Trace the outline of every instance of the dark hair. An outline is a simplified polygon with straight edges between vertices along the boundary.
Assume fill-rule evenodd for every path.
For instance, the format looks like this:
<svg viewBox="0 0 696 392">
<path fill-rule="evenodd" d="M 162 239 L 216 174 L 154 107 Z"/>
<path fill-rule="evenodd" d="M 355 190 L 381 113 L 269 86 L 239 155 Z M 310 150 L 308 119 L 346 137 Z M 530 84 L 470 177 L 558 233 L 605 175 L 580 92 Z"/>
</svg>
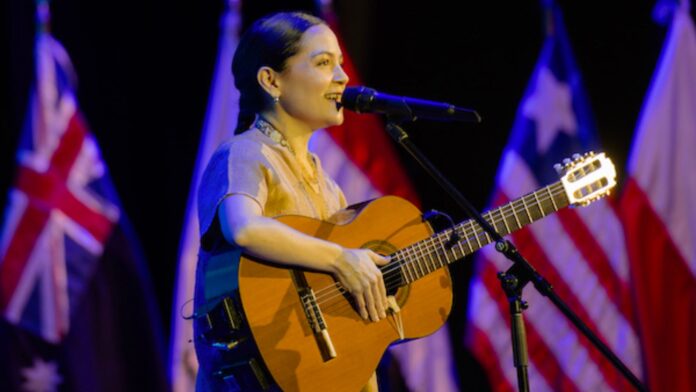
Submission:
<svg viewBox="0 0 696 392">
<path fill-rule="evenodd" d="M 304 32 L 313 26 L 326 23 L 324 21 L 311 15 L 299 12 L 285 13 L 274 14 L 258 20 L 244 33 L 240 40 L 232 61 L 232 71 L 235 81 L 235 85 L 240 92 L 238 121 L 234 134 L 240 134 L 250 127 L 254 119 L 255 114 L 263 110 L 272 101 L 261 87 L 257 80 L 257 72 L 262 66 L 267 66 L 278 72 L 282 72 L 285 68 L 287 59 L 299 52 L 299 43 Z"/>
</svg>

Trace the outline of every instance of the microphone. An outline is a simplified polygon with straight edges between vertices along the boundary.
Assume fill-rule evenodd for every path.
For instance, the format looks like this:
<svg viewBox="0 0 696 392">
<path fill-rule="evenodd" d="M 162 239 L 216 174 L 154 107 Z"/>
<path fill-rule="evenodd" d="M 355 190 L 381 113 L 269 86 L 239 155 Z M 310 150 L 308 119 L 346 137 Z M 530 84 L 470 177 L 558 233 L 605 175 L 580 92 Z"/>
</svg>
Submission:
<svg viewBox="0 0 696 392">
<path fill-rule="evenodd" d="M 437 121 L 456 121 L 476 123 L 481 123 L 481 118 L 475 110 L 460 108 L 450 104 L 384 94 L 363 86 L 346 88 L 342 95 L 341 102 L 337 104 L 349 110 L 359 113 L 378 113 L 385 114 L 396 119 L 414 121 L 418 119 L 425 119 Z"/>
</svg>

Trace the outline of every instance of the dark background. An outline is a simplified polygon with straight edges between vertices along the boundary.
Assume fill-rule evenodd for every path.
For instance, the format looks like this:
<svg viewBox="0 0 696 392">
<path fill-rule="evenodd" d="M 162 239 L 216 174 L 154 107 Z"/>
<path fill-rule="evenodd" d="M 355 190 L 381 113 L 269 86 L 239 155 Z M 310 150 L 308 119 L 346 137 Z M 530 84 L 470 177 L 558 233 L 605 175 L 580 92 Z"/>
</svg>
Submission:
<svg viewBox="0 0 696 392">
<path fill-rule="evenodd" d="M 123 0 L 116 2 L 77 0 L 52 1 L 52 33 L 67 48 L 79 76 L 78 99 L 108 165 L 117 190 L 144 249 L 167 336 L 173 298 L 179 238 L 214 67 L 224 1 L 176 2 L 160 0 Z M 419 123 L 408 126 L 413 139 L 478 208 L 483 208 L 492 189 L 497 165 L 518 105 L 533 70 L 543 39 L 543 15 L 539 1 L 489 2 L 335 0 L 335 8 L 347 48 L 366 85 L 390 93 L 443 101 L 477 109 L 485 121 L 479 125 Z M 651 16 L 653 1 L 561 1 L 567 28 L 605 149 L 623 169 L 638 115 L 667 30 L 654 22 Z M 33 72 L 34 3 L 24 0 L 4 1 L 3 42 L 6 66 L 2 80 L 5 98 L 0 117 L 0 189 L 3 201 L 13 178 L 13 166 L 18 137 L 26 114 Z M 470 262 L 453 267 L 457 297 L 450 324 L 455 352 L 465 378 L 472 373 L 470 359 L 460 348 Z M 406 167 L 419 192 L 425 209 L 436 208 L 460 219 L 463 215 L 432 181 L 402 155 Z M 248 1 L 244 10 L 247 15 L 260 15 L 271 9 L 300 7 L 312 2 Z"/>
</svg>

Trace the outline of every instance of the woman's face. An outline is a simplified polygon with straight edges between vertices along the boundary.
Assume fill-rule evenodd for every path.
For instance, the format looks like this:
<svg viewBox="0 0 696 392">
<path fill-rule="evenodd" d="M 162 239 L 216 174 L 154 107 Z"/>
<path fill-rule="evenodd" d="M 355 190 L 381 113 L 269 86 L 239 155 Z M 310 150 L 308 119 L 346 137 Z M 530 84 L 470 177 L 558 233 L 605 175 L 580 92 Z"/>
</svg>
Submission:
<svg viewBox="0 0 696 392">
<path fill-rule="evenodd" d="M 338 109 L 336 104 L 346 86 L 348 78 L 341 66 L 343 58 L 336 36 L 327 26 L 322 24 L 314 26 L 305 31 L 301 38 L 298 53 L 288 59 L 285 70 L 279 75 L 280 104 L 283 110 L 296 119 L 308 125 L 312 130 L 343 123 L 343 109 Z"/>
</svg>

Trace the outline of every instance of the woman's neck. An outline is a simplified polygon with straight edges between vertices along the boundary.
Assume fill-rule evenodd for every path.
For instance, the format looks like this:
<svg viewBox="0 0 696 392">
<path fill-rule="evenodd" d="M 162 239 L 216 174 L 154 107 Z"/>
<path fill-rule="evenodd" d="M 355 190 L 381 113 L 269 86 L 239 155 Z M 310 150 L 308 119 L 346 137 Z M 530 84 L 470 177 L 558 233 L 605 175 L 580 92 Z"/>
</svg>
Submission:
<svg viewBox="0 0 696 392">
<path fill-rule="evenodd" d="M 264 111 L 260 115 L 285 137 L 286 141 L 297 158 L 304 161 L 307 156 L 309 140 L 313 131 L 310 127 L 303 123 L 284 113 L 280 113 L 277 111 Z"/>
</svg>

